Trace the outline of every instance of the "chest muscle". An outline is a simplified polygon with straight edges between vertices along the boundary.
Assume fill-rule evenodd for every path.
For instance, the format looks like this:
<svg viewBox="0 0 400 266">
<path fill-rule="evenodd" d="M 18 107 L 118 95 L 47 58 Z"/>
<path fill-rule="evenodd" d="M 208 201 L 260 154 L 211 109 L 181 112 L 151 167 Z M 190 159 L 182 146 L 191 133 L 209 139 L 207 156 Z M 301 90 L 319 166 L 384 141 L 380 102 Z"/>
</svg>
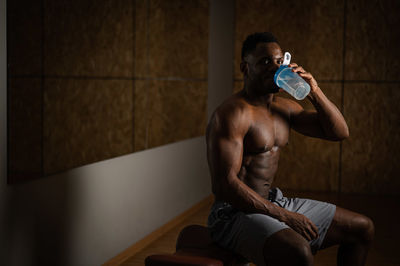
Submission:
<svg viewBox="0 0 400 266">
<path fill-rule="evenodd" d="M 244 144 L 245 152 L 252 153 L 256 153 L 268 151 L 272 149 L 275 146 L 281 147 L 286 145 L 288 143 L 289 135 L 289 125 L 287 121 L 282 117 L 277 115 L 268 114 L 270 115 L 258 115 L 256 116 L 248 133 L 245 137 Z"/>
</svg>

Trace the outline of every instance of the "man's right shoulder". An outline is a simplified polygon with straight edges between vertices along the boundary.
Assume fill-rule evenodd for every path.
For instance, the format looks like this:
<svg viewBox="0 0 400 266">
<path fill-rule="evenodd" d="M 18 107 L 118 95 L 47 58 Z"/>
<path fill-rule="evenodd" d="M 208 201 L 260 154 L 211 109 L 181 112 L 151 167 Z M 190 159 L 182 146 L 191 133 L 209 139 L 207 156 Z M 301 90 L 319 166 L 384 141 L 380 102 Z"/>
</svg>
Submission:
<svg viewBox="0 0 400 266">
<path fill-rule="evenodd" d="M 217 108 L 212 115 L 208 126 L 211 130 L 211 128 L 219 130 L 224 129 L 229 129 L 233 128 L 240 129 L 240 128 L 244 129 L 248 127 L 248 123 L 250 120 L 251 113 L 251 109 L 249 105 L 245 101 L 239 97 L 232 96 L 227 99 L 219 106 Z"/>
</svg>

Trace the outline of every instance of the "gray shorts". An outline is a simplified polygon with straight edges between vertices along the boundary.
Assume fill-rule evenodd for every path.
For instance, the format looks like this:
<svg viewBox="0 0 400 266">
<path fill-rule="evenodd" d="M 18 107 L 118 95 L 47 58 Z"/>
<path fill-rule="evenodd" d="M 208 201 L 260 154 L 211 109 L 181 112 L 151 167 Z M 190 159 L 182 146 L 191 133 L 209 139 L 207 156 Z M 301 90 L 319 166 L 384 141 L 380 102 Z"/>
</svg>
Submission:
<svg viewBox="0 0 400 266">
<path fill-rule="evenodd" d="M 286 224 L 278 220 L 267 215 L 254 213 L 245 213 L 236 209 L 231 205 L 225 202 L 216 201 L 213 205 L 208 220 L 208 225 L 212 239 L 221 246 L 237 253 L 257 265 L 265 265 L 263 253 L 263 249 L 266 239 L 273 234 L 283 229 L 289 228 Z M 279 188 L 272 188 L 270 192 L 269 200 L 273 203 L 287 210 L 305 215 L 308 218 L 318 227 L 319 237 L 309 242 L 312 250 L 314 253 L 320 248 L 334 215 L 336 210 L 336 206 L 332 204 L 309 199 L 293 198 L 285 198 Z"/>
</svg>

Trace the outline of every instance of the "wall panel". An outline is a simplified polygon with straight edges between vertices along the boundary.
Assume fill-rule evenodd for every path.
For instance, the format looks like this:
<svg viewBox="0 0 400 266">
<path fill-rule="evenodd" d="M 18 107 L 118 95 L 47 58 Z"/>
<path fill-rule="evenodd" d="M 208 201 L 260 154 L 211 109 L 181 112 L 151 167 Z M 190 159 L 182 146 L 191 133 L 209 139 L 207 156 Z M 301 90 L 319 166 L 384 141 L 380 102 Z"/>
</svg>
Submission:
<svg viewBox="0 0 400 266">
<path fill-rule="evenodd" d="M 399 164 L 400 156 L 400 114 L 398 106 L 400 99 L 400 84 L 383 84 L 357 83 L 355 84 L 346 84 L 345 91 L 344 107 L 350 131 L 350 138 L 343 142 L 342 181 L 342 191 L 349 192 L 383 194 L 399 194 L 400 182 L 399 178 L 400 168 Z"/>
<path fill-rule="evenodd" d="M 54 174 L 76 167 L 137 151 L 203 135 L 205 130 L 207 110 L 207 67 L 209 2 L 200 0 L 176 0 L 172 1 L 144 0 L 59 1 L 39 0 L 32 1 L 18 0 L 11 3 L 8 8 L 9 40 L 9 77 L 28 76 L 40 80 L 38 97 L 44 99 L 38 115 L 43 115 L 44 126 L 42 139 L 43 163 L 34 166 L 46 174 Z M 19 161 L 18 165 L 26 159 L 17 158 L 21 152 L 14 152 L 24 131 L 16 132 L 14 127 L 10 139 L 16 143 L 10 143 L 11 153 L 16 156 L 8 158 Z M 26 109 L 34 109 L 29 102 L 25 101 Z M 20 95 L 11 91 L 10 95 Z M 11 178 L 8 182 L 17 182 Z M 30 174 L 26 172 L 27 180 Z"/>
<path fill-rule="evenodd" d="M 132 82 L 128 80 L 90 80 L 60 79 L 45 79 L 44 94 L 44 172 L 48 174 L 54 174 L 75 167 L 133 152 L 132 89 Z"/>
<path fill-rule="evenodd" d="M 45 1 L 44 11 L 45 15 L 44 23 L 45 27 L 45 34 L 44 41 L 45 55 L 44 59 L 46 76 L 70 76 L 111 77 L 132 77 L 133 73 L 132 65 L 133 55 L 133 13 L 132 1 L 94 0 L 88 1 Z"/>
<path fill-rule="evenodd" d="M 346 39 L 345 76 L 346 80 L 362 80 L 366 81 L 383 80 L 395 80 L 399 81 L 400 63 L 398 59 L 400 56 L 400 51 L 398 48 L 400 45 L 400 19 L 399 15 L 400 9 L 400 2 L 395 0 L 372 1 L 352 0 L 348 0 L 346 31 Z"/>
<path fill-rule="evenodd" d="M 297 63 L 312 73 L 317 79 L 332 80 L 341 79 L 342 73 L 343 13 L 344 5 L 344 1 L 314 1 L 310 0 L 306 1 L 276 1 L 270 0 L 266 1 L 258 0 L 253 1 L 243 0 L 236 0 L 235 60 L 234 63 L 235 75 L 235 79 L 242 79 L 239 66 L 241 58 L 241 49 L 242 43 L 248 35 L 254 32 L 261 32 L 268 31 L 274 34 L 280 43 L 283 51 L 289 51 L 292 55 L 292 61 Z M 324 62 L 330 62 L 328 65 Z"/>
<path fill-rule="evenodd" d="M 148 35 L 149 71 L 148 75 L 155 77 L 173 77 L 186 78 L 207 79 L 207 70 L 208 20 L 208 1 L 196 0 L 185 1 L 179 0 L 172 0 L 168 1 L 158 0 L 150 0 L 148 23 Z"/>
<path fill-rule="evenodd" d="M 235 54 L 234 59 L 235 76 L 234 92 L 238 91 L 243 87 L 242 78 L 239 68 L 242 42 L 248 34 L 258 31 L 269 31 L 276 35 L 283 50 L 292 52 L 292 61 L 301 65 L 314 76 L 328 96 L 344 114 L 350 130 L 350 138 L 340 143 L 334 143 L 311 139 L 292 132 L 290 145 L 282 154 L 277 185 L 292 189 L 384 194 L 399 194 L 400 184 L 397 179 L 399 172 L 396 161 L 400 147 L 398 140 L 399 110 L 394 104 L 398 101 L 399 83 L 398 73 L 400 65 L 398 61 L 400 41 L 400 20 L 398 14 L 400 10 L 400 3 L 394 0 L 374 1 L 351 0 L 286 2 L 278 1 L 252 1 L 236 0 Z M 306 100 L 299 103 L 306 107 L 310 107 Z"/>
<path fill-rule="evenodd" d="M 149 91 L 148 100 L 149 112 L 148 117 L 148 147 L 154 147 L 196 136 L 200 136 L 205 135 L 205 132 L 207 115 L 205 111 L 207 107 L 207 82 L 175 81 L 153 81 L 147 89 Z"/>
</svg>

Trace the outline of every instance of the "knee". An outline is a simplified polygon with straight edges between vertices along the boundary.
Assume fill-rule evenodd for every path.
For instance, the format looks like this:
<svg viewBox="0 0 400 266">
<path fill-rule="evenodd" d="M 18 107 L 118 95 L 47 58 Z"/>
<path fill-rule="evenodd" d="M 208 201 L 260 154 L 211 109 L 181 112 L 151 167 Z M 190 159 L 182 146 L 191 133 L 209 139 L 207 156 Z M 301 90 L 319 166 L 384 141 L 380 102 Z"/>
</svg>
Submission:
<svg viewBox="0 0 400 266">
<path fill-rule="evenodd" d="M 313 260 L 314 258 L 309 244 L 304 238 L 304 241 L 293 240 L 293 242 L 287 244 L 286 248 L 285 246 L 285 251 L 282 257 L 280 263 L 281 261 L 280 265 L 289 265 L 304 266 L 308 266 L 313 265 Z"/>
<path fill-rule="evenodd" d="M 275 234 L 266 241 L 264 247 L 264 259 L 266 265 L 287 265 L 306 266 L 313 265 L 313 256 L 310 245 L 307 240 L 297 233 L 290 229 L 285 229 Z"/>
<path fill-rule="evenodd" d="M 358 239 L 362 242 L 368 244 L 373 240 L 375 232 L 375 229 L 373 221 L 369 218 L 363 215 L 360 215 L 357 219 L 356 223 L 357 225 L 357 230 L 356 228 Z"/>
<path fill-rule="evenodd" d="M 292 255 L 295 258 L 296 264 L 293 265 L 313 265 L 313 256 L 310 245 L 309 244 L 307 241 L 302 242 L 304 243 L 298 244 L 297 244 L 295 248 L 291 250 L 291 254 L 288 254 L 288 256 Z"/>
</svg>

